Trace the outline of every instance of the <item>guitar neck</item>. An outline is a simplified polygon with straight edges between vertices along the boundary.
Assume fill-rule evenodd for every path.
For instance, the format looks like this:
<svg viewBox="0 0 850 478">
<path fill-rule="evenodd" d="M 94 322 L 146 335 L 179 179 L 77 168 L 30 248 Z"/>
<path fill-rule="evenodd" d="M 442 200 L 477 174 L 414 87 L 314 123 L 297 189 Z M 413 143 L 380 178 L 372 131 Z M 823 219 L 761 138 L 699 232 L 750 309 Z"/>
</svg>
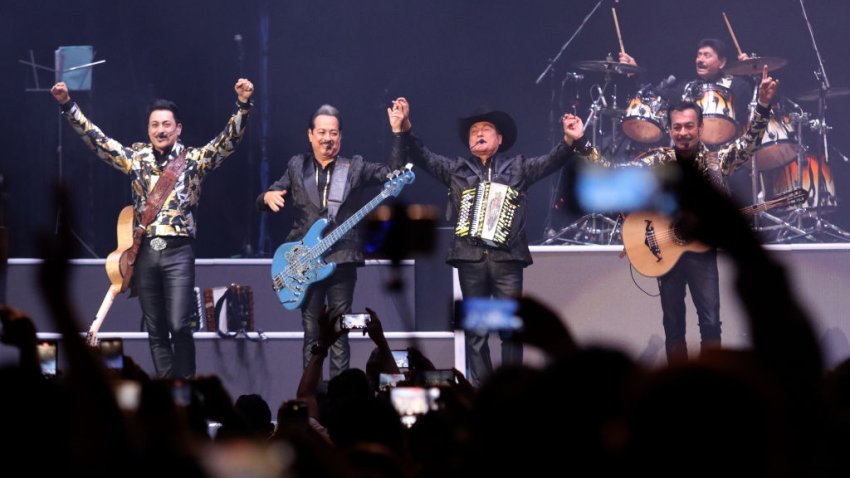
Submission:
<svg viewBox="0 0 850 478">
<path fill-rule="evenodd" d="M 115 298 L 121 291 L 121 285 L 112 285 L 108 290 L 97 312 L 94 320 L 90 326 L 86 339 L 87 345 L 96 346 L 97 344 L 97 335 L 107 314 L 113 303 Z"/>
<path fill-rule="evenodd" d="M 311 250 L 313 257 L 318 257 L 321 255 L 351 229 L 380 203 L 385 199 L 385 192 L 383 191 L 375 197 L 354 214 L 336 228 L 315 245 Z"/>
</svg>

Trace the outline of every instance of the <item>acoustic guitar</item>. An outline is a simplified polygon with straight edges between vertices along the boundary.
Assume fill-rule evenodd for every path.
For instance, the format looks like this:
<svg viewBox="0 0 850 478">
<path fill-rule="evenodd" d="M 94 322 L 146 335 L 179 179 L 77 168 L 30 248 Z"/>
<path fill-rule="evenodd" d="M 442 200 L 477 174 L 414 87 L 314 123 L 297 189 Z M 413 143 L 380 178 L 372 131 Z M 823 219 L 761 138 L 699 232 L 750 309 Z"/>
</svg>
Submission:
<svg viewBox="0 0 850 478">
<path fill-rule="evenodd" d="M 635 212 L 627 215 L 623 221 L 622 234 L 625 253 L 632 265 L 640 274 L 650 277 L 657 277 L 668 273 L 685 252 L 706 252 L 711 248 L 703 243 L 682 238 L 669 217 L 654 212 Z M 742 208 L 740 213 L 749 216 L 777 207 L 786 207 L 800 204 L 808 198 L 808 192 L 804 189 L 795 189 L 766 202 Z"/>
<path fill-rule="evenodd" d="M 111 284 L 99 308 L 86 336 L 86 343 L 91 346 L 98 346 L 97 335 L 108 312 L 115 298 L 129 287 L 133 269 L 128 269 L 127 253 L 133 247 L 133 221 L 134 211 L 132 206 L 126 206 L 119 212 L 117 227 L 117 248 L 108 255 L 105 264 L 106 272 Z"/>
</svg>

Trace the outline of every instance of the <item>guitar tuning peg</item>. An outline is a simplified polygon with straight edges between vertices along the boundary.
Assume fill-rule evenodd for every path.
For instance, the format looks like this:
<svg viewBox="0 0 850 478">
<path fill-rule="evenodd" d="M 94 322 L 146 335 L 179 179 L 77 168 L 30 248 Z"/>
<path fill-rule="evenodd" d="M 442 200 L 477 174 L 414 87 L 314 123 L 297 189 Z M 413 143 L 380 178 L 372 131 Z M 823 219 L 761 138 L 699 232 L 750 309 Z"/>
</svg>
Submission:
<svg viewBox="0 0 850 478">
<path fill-rule="evenodd" d="M 405 169 L 409 171 L 412 170 L 413 164 L 411 163 L 407 163 L 404 167 Z"/>
</svg>

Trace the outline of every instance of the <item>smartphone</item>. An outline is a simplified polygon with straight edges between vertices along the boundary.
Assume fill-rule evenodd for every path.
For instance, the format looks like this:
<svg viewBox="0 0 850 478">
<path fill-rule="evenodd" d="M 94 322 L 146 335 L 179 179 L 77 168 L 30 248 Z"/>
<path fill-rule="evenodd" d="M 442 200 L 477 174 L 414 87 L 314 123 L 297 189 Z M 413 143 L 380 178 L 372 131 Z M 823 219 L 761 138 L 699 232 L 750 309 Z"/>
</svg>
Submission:
<svg viewBox="0 0 850 478">
<path fill-rule="evenodd" d="M 402 373 L 395 374 L 385 373 L 379 373 L 379 390 L 384 391 L 392 387 L 394 387 L 400 382 L 405 380 L 406 376 Z"/>
<path fill-rule="evenodd" d="M 113 383 L 113 389 L 117 403 L 120 409 L 126 411 L 134 411 L 138 409 L 141 393 L 141 385 L 139 382 L 131 380 L 118 380 Z"/>
<path fill-rule="evenodd" d="M 399 414 L 403 416 L 410 415 L 421 415 L 427 413 L 430 408 L 427 389 L 422 387 L 395 387 L 390 390 L 390 400 L 393 406 Z"/>
<path fill-rule="evenodd" d="M 341 319 L 341 328 L 350 330 L 351 329 L 365 329 L 370 321 L 370 315 L 367 313 L 354 313 L 352 314 L 346 314 L 342 315 Z"/>
<path fill-rule="evenodd" d="M 429 411 L 439 409 L 438 402 L 440 398 L 440 389 L 435 387 L 395 387 L 390 390 L 390 400 L 397 413 L 400 415 L 402 424 L 410 428 L 416 421 L 417 417 L 425 414 Z"/>
<path fill-rule="evenodd" d="M 628 166 L 607 168 L 580 162 L 574 162 L 572 173 L 567 185 L 568 190 L 565 196 L 570 198 L 570 204 L 578 213 L 603 213 L 643 211 L 647 210 L 671 215 L 677 211 L 677 198 L 673 187 L 679 174 L 675 168 L 663 166 L 649 167 Z"/>
<path fill-rule="evenodd" d="M 55 377 L 57 373 L 58 353 L 58 342 L 55 340 L 40 340 L 37 345 L 37 350 L 41 372 L 45 377 Z"/>
<path fill-rule="evenodd" d="M 423 374 L 425 386 L 430 387 L 452 386 L 456 383 L 454 371 L 450 369 L 442 369 L 440 370 L 426 370 Z"/>
<path fill-rule="evenodd" d="M 505 298 L 494 298 L 473 297 L 462 300 L 456 305 L 456 318 L 463 330 L 482 335 L 492 331 L 516 331 L 522 329 L 522 321 L 516 314 L 518 305 L 515 299 Z"/>
<path fill-rule="evenodd" d="M 108 369 L 119 370 L 123 369 L 123 357 L 124 353 L 123 348 L 123 339 L 119 338 L 104 338 L 99 341 L 100 349 L 105 365 Z"/>
<path fill-rule="evenodd" d="M 183 379 L 174 379 L 171 384 L 172 396 L 175 404 L 180 407 L 188 407 L 192 402 L 192 391 L 191 382 Z"/>
<path fill-rule="evenodd" d="M 408 353 L 407 350 L 393 350 L 392 354 L 397 366 L 400 371 L 406 371 L 409 367 Z"/>
<path fill-rule="evenodd" d="M 279 410 L 279 415 L 281 419 L 289 421 L 291 423 L 307 423 L 309 419 L 309 409 L 307 403 L 299 400 L 286 400 L 281 406 Z"/>
</svg>

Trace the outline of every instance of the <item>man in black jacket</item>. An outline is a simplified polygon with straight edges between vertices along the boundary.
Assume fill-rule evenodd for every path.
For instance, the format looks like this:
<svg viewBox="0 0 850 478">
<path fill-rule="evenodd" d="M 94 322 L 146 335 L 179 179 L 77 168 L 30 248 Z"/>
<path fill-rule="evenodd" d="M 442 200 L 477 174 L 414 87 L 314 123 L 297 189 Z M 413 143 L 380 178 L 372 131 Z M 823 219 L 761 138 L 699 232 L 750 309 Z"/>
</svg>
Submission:
<svg viewBox="0 0 850 478">
<path fill-rule="evenodd" d="M 501 111 L 481 111 L 458 121 L 461 141 L 471 154 L 465 157 L 451 158 L 433 153 L 417 138 L 410 133 L 409 104 L 404 98 L 397 98 L 388 110 L 390 126 L 395 135 L 392 158 L 393 167 L 409 162 L 420 165 L 449 187 L 450 200 L 459 218 L 448 254 L 447 262 L 457 269 L 463 297 L 519 297 L 522 293 L 523 269 L 532 263 L 525 231 L 528 187 L 559 169 L 578 152 L 584 154 L 589 152 L 589 143 L 583 137 L 583 125 L 578 117 L 569 114 L 563 117 L 564 139 L 547 154 L 529 158 L 496 154 L 508 150 L 516 141 L 517 129 L 512 117 Z M 500 217 L 505 227 L 489 237 L 477 236 L 468 230 L 468 209 L 462 204 L 470 201 L 470 191 L 483 183 L 490 183 L 491 189 L 503 191 L 510 198 L 509 213 Z M 492 369 L 487 333 L 466 332 L 467 375 L 472 384 L 478 386 Z M 522 363 L 522 345 L 511 340 L 507 333 L 499 332 L 502 339 L 502 364 Z M 484 221 L 484 229 L 499 222 Z"/>
<path fill-rule="evenodd" d="M 301 240 L 315 221 L 326 217 L 330 222 L 329 231 L 356 213 L 367 202 L 361 196 L 362 186 L 382 184 L 390 171 L 386 165 L 364 161 L 359 155 L 348 159 L 339 155 L 342 139 L 340 113 L 334 106 L 323 105 L 313 115 L 308 126 L 308 136 L 312 149 L 312 154 L 291 157 L 282 177 L 256 199 L 259 210 L 278 212 L 288 203 L 296 209 L 296 218 L 285 242 Z M 358 266 L 362 266 L 365 261 L 361 246 L 362 238 L 355 227 L 337 241 L 324 256 L 325 262 L 337 264 L 332 275 L 310 286 L 301 305 L 302 323 L 304 328 L 303 363 L 307 364 L 319 339 L 318 320 L 326 304 L 329 315 L 335 317 L 351 311 Z M 347 334 L 343 334 L 330 349 L 330 376 L 334 377 L 349 367 L 350 351 Z"/>
</svg>

